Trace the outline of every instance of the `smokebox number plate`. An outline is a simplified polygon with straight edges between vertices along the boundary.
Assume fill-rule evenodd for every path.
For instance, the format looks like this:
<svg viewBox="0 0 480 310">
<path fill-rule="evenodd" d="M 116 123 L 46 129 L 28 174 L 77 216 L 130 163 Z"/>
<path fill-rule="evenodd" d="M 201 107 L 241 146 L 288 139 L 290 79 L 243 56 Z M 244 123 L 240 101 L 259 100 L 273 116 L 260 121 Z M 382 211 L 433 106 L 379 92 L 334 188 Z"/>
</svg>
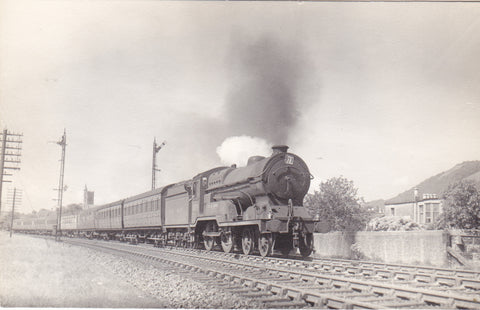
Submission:
<svg viewBox="0 0 480 310">
<path fill-rule="evenodd" d="M 286 155 L 284 160 L 286 164 L 291 165 L 293 165 L 294 161 L 294 157 L 290 155 Z"/>
</svg>

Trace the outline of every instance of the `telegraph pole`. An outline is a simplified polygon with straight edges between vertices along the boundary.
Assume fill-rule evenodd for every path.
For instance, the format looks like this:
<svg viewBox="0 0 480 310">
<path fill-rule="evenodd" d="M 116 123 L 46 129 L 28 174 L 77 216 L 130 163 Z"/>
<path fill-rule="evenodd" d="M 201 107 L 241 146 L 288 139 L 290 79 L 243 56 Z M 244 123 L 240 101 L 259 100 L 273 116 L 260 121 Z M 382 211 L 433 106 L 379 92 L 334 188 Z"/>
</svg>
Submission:
<svg viewBox="0 0 480 310">
<path fill-rule="evenodd" d="M 61 163 L 60 174 L 58 192 L 58 200 L 57 222 L 56 241 L 57 239 L 57 242 L 61 235 L 61 225 L 62 207 L 62 203 L 64 188 L 64 170 L 65 162 L 66 140 L 66 131 L 64 128 L 64 133 L 60 141 L 56 142 L 56 143 L 62 147 L 62 152 Z"/>
<path fill-rule="evenodd" d="M 153 151 L 152 170 L 152 190 L 154 190 L 156 186 L 156 171 L 160 171 L 161 170 L 157 169 L 156 160 L 156 155 L 160 150 L 166 143 L 166 141 L 163 142 L 158 146 L 157 147 L 156 138 L 154 138 L 153 147 Z"/>
<path fill-rule="evenodd" d="M 20 170 L 20 167 L 15 165 L 9 166 L 5 166 L 5 163 L 20 164 L 21 148 L 23 134 L 10 133 L 7 129 L 4 129 L 1 138 L 2 146 L 1 150 L 0 167 L 0 216 L 1 214 L 1 203 L 3 184 L 5 182 L 11 182 L 11 180 L 4 180 L 3 177 L 6 176 L 12 176 L 12 174 L 6 173 L 4 169 L 13 170 Z"/>
<path fill-rule="evenodd" d="M 15 208 L 16 201 L 18 197 L 17 196 L 17 190 L 18 189 L 14 188 L 12 202 L 11 220 L 10 231 L 10 238 L 12 237 L 13 229 L 14 218 Z M 18 193 L 21 194 L 21 193 L 22 192 Z"/>
</svg>

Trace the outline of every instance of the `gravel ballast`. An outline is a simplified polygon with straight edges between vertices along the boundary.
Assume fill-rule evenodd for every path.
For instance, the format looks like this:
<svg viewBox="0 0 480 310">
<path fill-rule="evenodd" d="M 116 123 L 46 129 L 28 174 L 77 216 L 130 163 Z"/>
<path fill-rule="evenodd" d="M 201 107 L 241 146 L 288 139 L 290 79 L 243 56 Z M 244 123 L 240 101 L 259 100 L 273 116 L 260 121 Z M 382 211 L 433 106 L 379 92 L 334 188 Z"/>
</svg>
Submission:
<svg viewBox="0 0 480 310">
<path fill-rule="evenodd" d="M 260 305 L 249 300 L 198 282 L 185 275 L 177 274 L 168 266 L 163 268 L 146 263 L 131 260 L 49 239 L 36 238 L 18 234 L 9 239 L 7 232 L 0 232 L 0 307 L 73 307 L 144 308 L 258 308 Z"/>
</svg>

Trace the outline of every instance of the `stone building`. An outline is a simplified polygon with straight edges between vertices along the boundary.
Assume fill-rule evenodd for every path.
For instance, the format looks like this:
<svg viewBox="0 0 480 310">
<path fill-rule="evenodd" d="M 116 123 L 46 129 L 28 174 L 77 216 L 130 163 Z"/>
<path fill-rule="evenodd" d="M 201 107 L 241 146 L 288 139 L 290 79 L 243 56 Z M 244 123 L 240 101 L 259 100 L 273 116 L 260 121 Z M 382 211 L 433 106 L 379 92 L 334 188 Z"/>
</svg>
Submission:
<svg viewBox="0 0 480 310">
<path fill-rule="evenodd" d="M 443 199 L 438 198 L 438 194 L 423 193 L 420 198 L 418 189 L 415 189 L 411 199 L 393 199 L 385 201 L 385 216 L 395 216 L 408 217 L 413 221 L 419 224 L 423 224 L 434 223 L 443 209 Z"/>
</svg>

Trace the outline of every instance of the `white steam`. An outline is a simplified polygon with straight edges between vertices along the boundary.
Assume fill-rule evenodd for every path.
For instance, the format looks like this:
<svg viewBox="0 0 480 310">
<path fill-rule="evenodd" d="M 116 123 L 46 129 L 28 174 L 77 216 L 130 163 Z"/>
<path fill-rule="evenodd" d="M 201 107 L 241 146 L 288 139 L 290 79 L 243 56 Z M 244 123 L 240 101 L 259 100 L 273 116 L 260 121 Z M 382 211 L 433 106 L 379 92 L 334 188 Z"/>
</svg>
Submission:
<svg viewBox="0 0 480 310">
<path fill-rule="evenodd" d="M 236 164 L 239 166 L 246 166 L 249 157 L 258 155 L 265 156 L 270 156 L 272 152 L 271 147 L 272 145 L 265 140 L 261 138 L 243 135 L 241 136 L 234 136 L 226 138 L 221 145 L 216 148 L 216 151 L 221 160 L 222 164 L 229 165 Z"/>
</svg>

